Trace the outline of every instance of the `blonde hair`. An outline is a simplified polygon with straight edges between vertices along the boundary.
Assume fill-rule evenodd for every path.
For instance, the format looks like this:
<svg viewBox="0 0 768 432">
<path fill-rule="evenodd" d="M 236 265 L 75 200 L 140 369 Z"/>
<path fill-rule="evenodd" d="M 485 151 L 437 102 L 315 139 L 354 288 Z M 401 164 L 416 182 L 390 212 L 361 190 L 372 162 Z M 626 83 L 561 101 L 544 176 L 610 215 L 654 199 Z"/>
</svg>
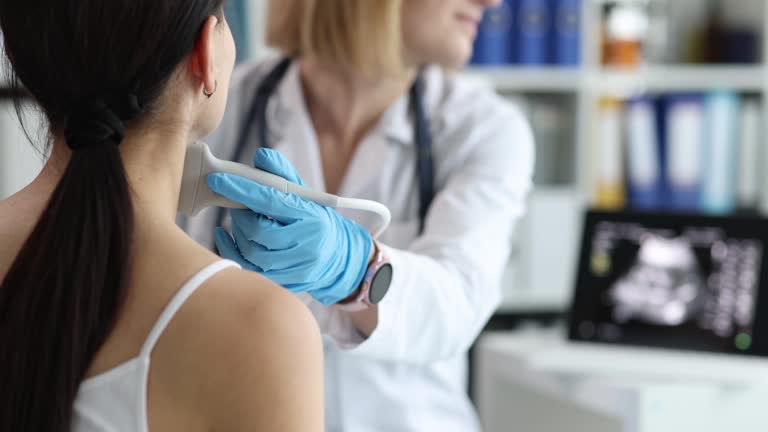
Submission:
<svg viewBox="0 0 768 432">
<path fill-rule="evenodd" d="M 327 62 L 342 64 L 356 69 L 367 75 L 376 77 L 400 73 L 403 69 L 401 23 L 401 12 L 402 0 L 269 0 L 267 43 L 285 54 L 293 56 L 311 56 Z"/>
</svg>

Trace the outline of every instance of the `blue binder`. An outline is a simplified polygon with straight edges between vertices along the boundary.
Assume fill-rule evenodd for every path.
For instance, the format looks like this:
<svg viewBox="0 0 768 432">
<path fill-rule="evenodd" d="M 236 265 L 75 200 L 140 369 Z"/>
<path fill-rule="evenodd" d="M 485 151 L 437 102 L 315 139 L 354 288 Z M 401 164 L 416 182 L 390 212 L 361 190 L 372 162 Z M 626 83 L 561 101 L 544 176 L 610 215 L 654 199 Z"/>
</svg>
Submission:
<svg viewBox="0 0 768 432">
<path fill-rule="evenodd" d="M 659 210 L 663 205 L 664 194 L 663 185 L 662 148 L 657 119 L 657 109 L 654 99 L 648 96 L 638 96 L 626 102 L 626 134 L 628 171 L 628 195 L 630 207 L 643 210 Z"/>
<path fill-rule="evenodd" d="M 582 0 L 550 0 L 553 16 L 551 29 L 552 33 L 552 59 L 554 64 L 565 66 L 578 66 L 581 61 L 581 36 L 582 32 L 581 17 L 581 10 Z"/>
<path fill-rule="evenodd" d="M 732 91 L 719 91 L 708 94 L 705 99 L 706 109 L 706 115 L 703 163 L 703 170 L 706 174 L 703 178 L 701 207 L 705 212 L 713 214 L 729 214 L 737 209 L 737 185 L 739 158 L 738 124 L 740 105 L 740 97 Z"/>
<path fill-rule="evenodd" d="M 661 175 L 660 182 L 658 207 L 662 209 L 668 210 L 672 207 L 670 195 L 671 195 L 668 175 L 667 152 L 667 110 L 668 102 L 665 97 L 656 97 L 655 103 L 656 113 L 655 113 L 659 154 L 659 164 Z"/>
<path fill-rule="evenodd" d="M 548 63 L 548 53 L 550 34 L 550 29 L 552 25 L 550 5 L 548 0 L 517 0 L 517 8 L 516 12 L 517 22 L 516 28 L 517 34 L 516 38 L 517 58 L 517 63 L 524 65 L 543 65 Z"/>
<path fill-rule="evenodd" d="M 693 94 L 688 95 L 667 96 L 665 111 L 665 117 L 666 129 L 665 134 L 666 172 L 668 207 L 673 210 L 687 212 L 699 212 L 701 208 L 701 195 L 703 175 L 702 168 L 704 141 L 704 131 L 705 113 L 704 106 L 701 96 Z"/>
<path fill-rule="evenodd" d="M 237 52 L 237 63 L 241 63 L 245 61 L 249 60 L 250 46 L 250 36 L 248 22 L 248 0 L 230 0 L 225 3 L 225 15 L 236 44 Z"/>
<path fill-rule="evenodd" d="M 501 65 L 513 63 L 514 33 L 513 28 L 514 22 L 514 13 L 513 0 L 504 0 L 499 6 L 486 10 L 478 29 L 478 33 L 475 41 L 473 55 L 471 63 L 478 65 Z"/>
</svg>

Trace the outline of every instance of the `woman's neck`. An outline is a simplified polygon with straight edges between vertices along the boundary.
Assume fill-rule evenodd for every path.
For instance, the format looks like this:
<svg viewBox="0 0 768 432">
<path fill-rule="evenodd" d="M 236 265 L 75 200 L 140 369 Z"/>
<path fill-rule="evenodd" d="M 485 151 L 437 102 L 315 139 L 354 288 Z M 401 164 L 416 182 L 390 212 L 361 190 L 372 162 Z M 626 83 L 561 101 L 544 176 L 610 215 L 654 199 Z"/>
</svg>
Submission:
<svg viewBox="0 0 768 432">
<path fill-rule="evenodd" d="M 121 152 L 129 183 L 133 189 L 134 206 L 136 210 L 150 216 L 157 222 L 169 222 L 175 224 L 186 150 L 192 139 L 185 132 L 184 127 L 177 130 L 169 130 L 157 129 L 147 130 L 134 136 L 128 136 L 125 143 L 121 147 Z"/>
<path fill-rule="evenodd" d="M 370 78 L 360 72 L 344 66 L 325 63 L 313 58 L 305 58 L 300 63 L 301 79 L 308 112 L 318 135 L 333 137 L 333 141 L 344 147 L 354 147 L 376 123 L 389 106 L 407 92 L 416 74 L 415 69 L 404 72 L 401 76 L 390 78 Z"/>
<path fill-rule="evenodd" d="M 120 150 L 133 201 L 135 212 L 143 217 L 138 219 L 150 220 L 153 224 L 162 223 L 175 223 L 185 152 L 188 140 L 181 128 L 177 131 L 157 129 L 141 128 L 126 132 L 126 137 L 120 145 Z M 61 136 L 55 136 L 51 154 L 41 174 L 29 187 L 36 195 L 49 196 L 57 185 L 70 159 L 71 152 Z"/>
</svg>

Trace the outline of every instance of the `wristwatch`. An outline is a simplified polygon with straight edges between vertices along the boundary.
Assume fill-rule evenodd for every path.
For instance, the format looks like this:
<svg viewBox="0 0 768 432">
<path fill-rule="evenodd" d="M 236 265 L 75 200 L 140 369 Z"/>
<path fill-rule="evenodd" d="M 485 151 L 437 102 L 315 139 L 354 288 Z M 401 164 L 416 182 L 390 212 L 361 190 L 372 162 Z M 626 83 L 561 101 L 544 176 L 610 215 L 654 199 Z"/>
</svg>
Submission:
<svg viewBox="0 0 768 432">
<path fill-rule="evenodd" d="M 343 310 L 352 312 L 361 311 L 379 303 L 385 296 L 389 289 L 392 280 L 393 272 L 393 268 L 389 259 L 374 240 L 374 249 L 375 247 L 374 260 L 369 264 L 357 296 L 336 305 Z"/>
</svg>

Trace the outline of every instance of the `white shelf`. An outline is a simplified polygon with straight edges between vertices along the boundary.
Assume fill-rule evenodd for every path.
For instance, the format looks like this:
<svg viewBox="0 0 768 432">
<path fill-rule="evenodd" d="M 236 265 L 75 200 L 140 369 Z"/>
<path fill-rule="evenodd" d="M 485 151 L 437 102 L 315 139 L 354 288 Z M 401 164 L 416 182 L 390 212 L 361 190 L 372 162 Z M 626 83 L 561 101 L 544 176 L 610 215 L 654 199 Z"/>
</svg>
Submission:
<svg viewBox="0 0 768 432">
<path fill-rule="evenodd" d="M 490 67 L 475 66 L 467 69 L 465 73 L 470 78 L 487 82 L 500 92 L 512 92 L 516 91 L 529 92 L 578 92 L 583 74 L 579 68 L 505 66 Z"/>
<path fill-rule="evenodd" d="M 726 89 L 747 92 L 762 92 L 764 88 L 766 69 L 761 65 L 755 66 L 657 66 L 643 67 L 635 70 L 607 69 L 589 74 L 589 83 L 591 88 L 602 93 L 612 93 L 622 95 L 646 91 L 658 92 L 681 91 L 705 91 Z"/>
<path fill-rule="evenodd" d="M 767 69 L 761 65 L 726 66 L 674 65 L 676 66 L 649 66 L 631 70 L 610 68 L 593 70 L 550 67 L 529 68 L 516 66 L 485 67 L 479 66 L 469 67 L 464 74 L 472 79 L 484 82 L 501 92 L 527 92 L 578 93 L 582 88 L 582 83 L 587 82 L 591 92 L 615 94 L 619 96 L 647 91 L 667 92 L 672 91 L 706 91 L 727 89 L 744 92 L 764 92 Z"/>
<path fill-rule="evenodd" d="M 537 293 L 532 290 L 519 287 L 511 293 L 506 293 L 496 312 L 505 313 L 525 313 L 548 312 L 556 311 L 565 312 L 569 308 L 572 296 L 570 292 L 563 293 L 551 292 L 545 292 Z"/>
</svg>

